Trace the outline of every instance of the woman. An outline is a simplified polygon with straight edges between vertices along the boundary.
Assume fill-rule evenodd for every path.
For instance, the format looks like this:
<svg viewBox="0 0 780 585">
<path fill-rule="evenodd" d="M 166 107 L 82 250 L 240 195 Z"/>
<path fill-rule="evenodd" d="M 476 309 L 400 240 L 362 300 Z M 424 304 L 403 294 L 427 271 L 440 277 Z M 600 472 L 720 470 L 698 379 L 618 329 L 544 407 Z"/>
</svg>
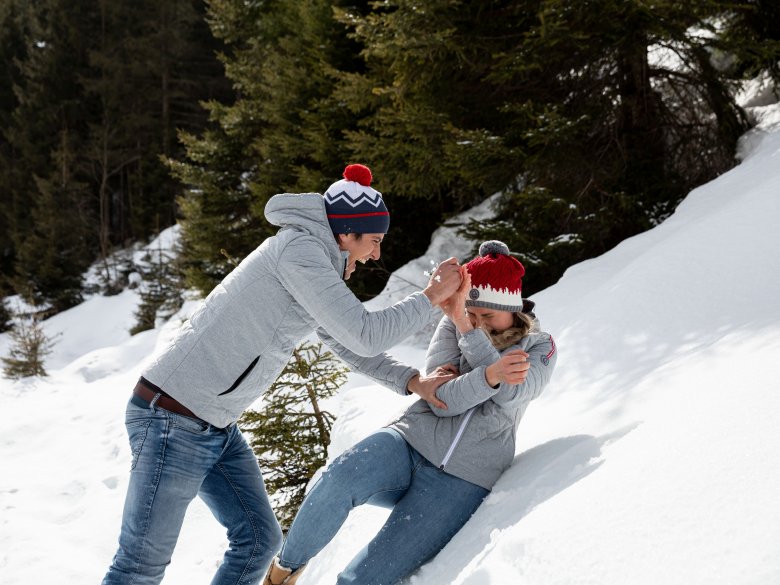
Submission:
<svg viewBox="0 0 780 585">
<path fill-rule="evenodd" d="M 304 500 L 279 556 L 271 566 L 265 585 L 294 585 L 307 562 L 333 538 L 353 507 L 367 502 L 393 509 L 382 529 L 338 577 L 338 584 L 393 585 L 438 553 L 470 517 L 514 458 L 516 428 L 530 401 L 539 395 L 549 380 L 558 356 L 551 335 L 539 331 L 528 300 L 525 313 L 521 290 L 524 268 L 501 242 L 483 242 L 479 256 L 464 266 L 463 283 L 448 304 L 426 354 L 426 371 L 456 366 L 463 374 L 439 387 L 436 393 L 446 410 L 419 399 L 399 419 L 350 448 L 329 466 Z"/>
</svg>

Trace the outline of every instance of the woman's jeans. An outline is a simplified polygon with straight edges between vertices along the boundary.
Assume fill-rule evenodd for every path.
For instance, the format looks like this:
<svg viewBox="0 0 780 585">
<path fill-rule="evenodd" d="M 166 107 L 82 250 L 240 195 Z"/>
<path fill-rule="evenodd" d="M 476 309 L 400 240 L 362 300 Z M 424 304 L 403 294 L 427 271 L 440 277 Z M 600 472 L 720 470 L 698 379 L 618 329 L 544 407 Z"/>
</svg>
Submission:
<svg viewBox="0 0 780 585">
<path fill-rule="evenodd" d="M 118 551 L 102 585 L 151 585 L 160 583 L 177 541 L 187 507 L 196 496 L 201 497 L 221 524 L 226 527 L 230 545 L 211 585 L 253 585 L 259 582 L 281 544 L 282 534 L 269 502 L 256 458 L 235 424 L 219 429 L 199 420 L 160 409 L 134 396 L 127 407 L 126 422 L 132 454 L 131 474 L 125 504 Z"/>
<path fill-rule="evenodd" d="M 365 439 L 338 457 L 326 470 L 305 499 L 290 529 L 280 555 L 280 565 L 295 569 L 307 563 L 333 538 L 354 507 L 366 503 L 392 508 L 389 518 L 375 538 L 367 544 L 338 577 L 338 585 L 393 585 L 411 573 L 440 551 L 467 521 L 489 492 L 481 487 L 443 472 L 426 460 L 395 431 L 384 429 Z"/>
</svg>

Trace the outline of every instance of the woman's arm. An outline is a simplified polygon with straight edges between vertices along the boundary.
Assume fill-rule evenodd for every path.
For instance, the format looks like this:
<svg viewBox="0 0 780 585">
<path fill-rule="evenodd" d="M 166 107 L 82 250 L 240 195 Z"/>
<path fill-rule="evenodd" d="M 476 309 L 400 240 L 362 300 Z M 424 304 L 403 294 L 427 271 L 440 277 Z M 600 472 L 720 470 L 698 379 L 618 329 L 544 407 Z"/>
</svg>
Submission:
<svg viewBox="0 0 780 585">
<path fill-rule="evenodd" d="M 530 401 L 538 397 L 549 382 L 557 362 L 557 350 L 553 338 L 547 333 L 538 333 L 539 339 L 526 350 L 528 356 L 525 360 L 530 364 L 523 382 L 519 384 L 500 382 L 497 393 L 490 399 L 504 408 L 515 408 L 521 403 Z"/>
<path fill-rule="evenodd" d="M 461 355 L 472 369 L 483 365 L 487 366 L 499 359 L 499 354 L 482 330 L 473 327 L 465 309 L 465 301 L 466 295 L 471 286 L 471 278 L 465 267 L 461 267 L 462 283 L 456 292 L 440 306 L 446 315 L 440 322 L 430 343 L 426 357 L 426 371 L 430 371 L 434 368 L 446 364 L 460 364 Z"/>
<path fill-rule="evenodd" d="M 425 372 L 431 372 L 442 365 L 449 365 L 460 366 L 461 350 L 459 346 L 454 324 L 449 318 L 445 316 L 439 322 L 427 349 L 425 363 Z"/>
<path fill-rule="evenodd" d="M 439 409 L 434 404 L 428 403 L 434 413 L 441 417 L 456 416 L 481 403 L 492 400 L 504 408 L 514 408 L 520 403 L 534 399 L 540 394 L 549 381 L 557 359 L 557 353 L 552 337 L 545 333 L 535 334 L 537 341 L 523 352 L 529 356 L 522 360 L 530 366 L 525 371 L 524 381 L 520 383 L 511 383 L 499 380 L 497 386 L 492 386 L 488 380 L 492 375 L 487 373 L 488 367 L 483 365 L 470 372 L 448 382 L 439 387 L 436 394 L 439 399 L 447 404 L 447 410 Z M 505 358 L 510 361 L 509 356 L 517 355 L 518 345 L 504 351 L 498 363 Z M 510 379 L 512 376 L 503 376 Z"/>
</svg>

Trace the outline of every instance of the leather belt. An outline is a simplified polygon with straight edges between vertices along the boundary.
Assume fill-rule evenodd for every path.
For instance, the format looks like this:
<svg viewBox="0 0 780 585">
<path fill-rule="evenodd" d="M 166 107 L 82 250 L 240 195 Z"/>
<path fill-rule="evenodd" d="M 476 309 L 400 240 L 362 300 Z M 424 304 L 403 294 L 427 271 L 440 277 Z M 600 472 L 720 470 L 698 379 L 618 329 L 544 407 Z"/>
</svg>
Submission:
<svg viewBox="0 0 780 585">
<path fill-rule="evenodd" d="M 165 410 L 200 420 L 202 420 L 186 407 L 160 390 L 153 387 L 142 378 L 138 382 L 132 392 L 147 402 L 151 403 L 158 394 L 160 396 L 154 404 Z"/>
</svg>

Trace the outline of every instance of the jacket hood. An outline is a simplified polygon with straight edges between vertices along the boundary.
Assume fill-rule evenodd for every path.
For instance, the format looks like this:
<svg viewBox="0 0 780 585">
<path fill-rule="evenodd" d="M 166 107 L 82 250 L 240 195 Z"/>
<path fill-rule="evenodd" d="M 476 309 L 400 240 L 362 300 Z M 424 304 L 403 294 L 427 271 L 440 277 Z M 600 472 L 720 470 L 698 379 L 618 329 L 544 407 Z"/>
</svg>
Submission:
<svg viewBox="0 0 780 585">
<path fill-rule="evenodd" d="M 315 237 L 324 243 L 335 268 L 343 278 L 345 263 L 348 253 L 340 250 L 328 222 L 323 196 L 317 193 L 310 193 L 298 194 L 284 193 L 275 195 L 269 199 L 264 209 L 264 214 L 268 222 L 283 229 L 292 229 L 303 232 Z"/>
</svg>

